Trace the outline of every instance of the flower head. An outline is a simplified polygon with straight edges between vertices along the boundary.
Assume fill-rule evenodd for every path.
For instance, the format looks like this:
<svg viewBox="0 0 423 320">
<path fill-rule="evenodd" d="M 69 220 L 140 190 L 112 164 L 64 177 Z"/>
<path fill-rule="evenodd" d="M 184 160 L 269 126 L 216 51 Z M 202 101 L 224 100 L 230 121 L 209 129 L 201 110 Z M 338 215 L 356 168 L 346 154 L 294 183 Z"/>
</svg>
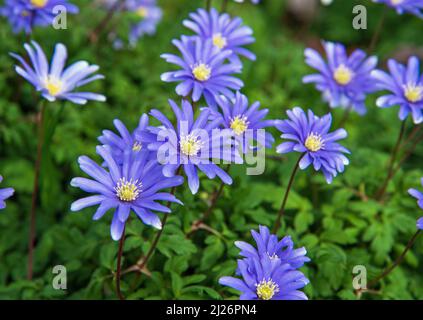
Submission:
<svg viewBox="0 0 423 320">
<path fill-rule="evenodd" d="M 109 210 L 114 209 L 113 219 L 111 226 L 111 235 L 114 240 L 120 240 L 126 222 L 132 210 L 145 224 L 161 229 L 161 221 L 153 211 L 168 213 L 172 212 L 169 208 L 156 201 L 163 201 L 174 202 L 182 204 L 173 194 L 161 192 L 162 189 L 174 187 L 183 183 L 183 177 L 175 176 L 170 178 L 163 176 L 161 167 L 156 160 L 149 160 L 149 151 L 145 149 L 139 152 L 131 152 L 127 149 L 124 154 L 123 162 L 120 166 L 113 157 L 110 148 L 106 146 L 99 146 L 96 151 L 104 160 L 107 166 L 107 170 L 103 168 L 86 156 L 81 156 L 78 161 L 81 169 L 93 179 L 79 177 L 72 180 L 71 185 L 94 195 L 75 201 L 71 206 L 71 211 L 78 211 L 88 207 L 100 205 L 92 218 L 97 221 Z"/>
<path fill-rule="evenodd" d="M 327 63 L 316 50 L 308 48 L 305 51 L 306 63 L 311 67 L 317 70 L 319 73 L 308 75 L 303 78 L 303 83 L 315 83 L 316 89 L 322 92 L 324 100 L 327 101 L 332 108 L 340 107 L 345 108 L 352 108 L 360 115 L 366 113 L 365 99 L 367 94 L 375 91 L 374 81 L 370 75 L 371 71 L 377 66 L 377 58 L 373 56 L 368 58 L 363 50 L 355 50 L 349 57 L 343 44 L 328 42 L 324 42 L 323 44 L 327 57 Z"/>
<path fill-rule="evenodd" d="M 301 265 L 308 260 L 304 259 L 302 251 L 296 258 L 294 253 L 288 248 L 284 251 L 280 249 L 287 244 L 278 243 L 276 238 L 269 238 L 268 230 L 261 229 L 261 235 L 255 234 L 258 247 L 258 251 L 253 247 L 242 242 L 237 242 L 236 245 L 241 248 L 241 255 L 246 257 L 238 260 L 238 265 L 237 274 L 241 276 L 241 279 L 232 277 L 223 277 L 218 280 L 220 284 L 233 288 L 241 292 L 240 300 L 306 300 L 307 296 L 303 292 L 298 290 L 310 283 L 301 271 L 296 270 L 297 266 Z M 266 251 L 267 249 L 275 251 L 271 256 Z M 267 244 L 268 248 L 260 247 Z M 281 253 L 281 257 L 276 255 Z"/>
<path fill-rule="evenodd" d="M 14 189 L 10 188 L 2 188 L 4 189 L 0 189 L 0 210 L 5 208 L 6 206 L 5 200 L 11 197 L 14 193 Z M 3 178 L 0 174 L 0 183 L 2 182 Z"/>
<path fill-rule="evenodd" d="M 67 0 L 6 0 L 4 7 L 0 7 L 0 15 L 7 17 L 12 27 L 13 32 L 17 33 L 23 30 L 27 33 L 31 33 L 34 26 L 48 26 L 52 24 L 57 14 L 57 13 L 54 9 L 59 6 L 66 8 L 66 13 L 77 14 L 79 11 L 78 7 L 72 4 Z"/>
<path fill-rule="evenodd" d="M 209 179 L 214 179 L 217 175 L 225 184 L 232 184 L 232 179 L 228 174 L 213 162 L 213 160 L 220 160 L 231 161 L 235 158 L 234 151 L 231 140 L 231 132 L 225 132 L 217 134 L 221 119 L 216 119 L 213 121 L 209 121 L 210 110 L 203 109 L 195 120 L 192 105 L 187 101 L 183 99 L 181 108 L 173 101 L 169 99 L 169 103 L 176 117 L 176 126 L 173 125 L 164 114 L 157 110 L 153 110 L 149 114 L 161 122 L 162 126 L 151 130 L 158 136 L 158 141 L 149 145 L 149 149 L 158 152 L 158 158 L 160 163 L 164 164 L 163 169 L 164 175 L 170 177 L 174 175 L 178 168 L 182 166 L 188 180 L 188 184 L 190 189 L 193 194 L 197 193 L 199 186 L 199 181 L 198 170 L 204 173 Z M 169 157 L 166 159 L 160 159 L 163 157 Z M 223 138 L 224 142 L 220 143 Z"/>
<path fill-rule="evenodd" d="M 162 12 L 161 8 L 157 6 L 156 0 L 126 0 L 125 9 L 128 11 L 133 13 L 140 20 L 136 23 L 132 24 L 129 35 L 129 41 L 131 45 L 135 45 L 138 40 L 145 35 L 153 35 L 156 31 L 157 25 L 162 18 Z"/>
<path fill-rule="evenodd" d="M 256 39 L 252 36 L 253 32 L 251 28 L 242 25 L 242 19 L 238 17 L 232 19 L 229 14 L 225 13 L 220 14 L 217 10 L 213 8 L 208 12 L 203 9 L 198 9 L 198 11 L 190 14 L 191 20 L 184 20 L 182 24 L 193 31 L 204 40 L 211 39 L 214 46 L 220 50 L 229 49 L 234 53 L 230 58 L 233 62 L 241 63 L 237 55 L 243 56 L 251 60 L 255 60 L 256 56 L 250 51 L 244 48 L 243 46 L 253 43 Z"/>
<path fill-rule="evenodd" d="M 145 148 L 146 148 L 149 143 L 155 142 L 157 138 L 156 135 L 152 134 L 149 129 L 149 119 L 147 114 L 143 114 L 140 118 L 137 128 L 131 133 L 128 130 L 124 124 L 120 120 L 116 119 L 113 122 L 115 127 L 118 131 L 119 135 L 109 130 L 104 130 L 102 134 L 99 138 L 99 141 L 104 145 L 108 146 L 111 151 L 114 158 L 119 165 L 123 162 L 125 150 L 129 149 L 131 152 L 139 152 Z M 156 158 L 155 154 L 151 153 L 151 158 Z"/>
<path fill-rule="evenodd" d="M 380 90 L 388 90 L 390 93 L 379 98 L 376 102 L 378 106 L 383 108 L 390 107 L 397 105 L 400 107 L 398 115 L 401 120 L 405 120 L 407 116 L 411 113 L 414 123 L 419 125 L 423 120 L 423 78 L 420 74 L 419 65 L 419 61 L 417 57 L 410 57 L 407 66 L 401 64 L 392 59 L 388 61 L 388 66 L 390 74 L 380 70 L 376 70 L 371 73 L 376 82 L 377 86 Z"/>
<path fill-rule="evenodd" d="M 231 90 L 239 90 L 243 85 L 242 81 L 232 76 L 232 74 L 241 72 L 241 67 L 238 63 L 225 62 L 233 53 L 231 50 L 225 49 L 222 50 L 214 46 L 211 38 L 205 41 L 198 36 L 190 37 L 183 36 L 180 40 L 174 40 L 173 44 L 178 48 L 181 53 L 182 57 L 171 54 L 164 54 L 160 56 L 168 62 L 174 64 L 183 69 L 162 74 L 161 79 L 166 82 L 181 82 L 176 88 L 176 93 L 181 96 L 186 97 L 190 95 L 195 103 L 203 96 L 209 106 L 216 106 L 215 96 L 222 94 L 231 98 L 235 97 Z"/>
<path fill-rule="evenodd" d="M 423 18 L 423 4 L 422 0 L 372 0 L 377 3 L 382 3 L 396 10 L 398 14 L 409 13 L 414 15 L 420 18 Z"/>
<path fill-rule="evenodd" d="M 257 148 L 251 145 L 252 140 L 263 143 L 263 146 L 271 149 L 274 139 L 270 132 L 265 132 L 264 137 L 263 138 L 259 137 L 258 130 L 275 126 L 277 121 L 264 119 L 268 113 L 269 109 L 260 109 L 260 102 L 256 102 L 250 105 L 247 97 L 238 91 L 237 90 L 235 98 L 231 100 L 224 96 L 215 97 L 221 112 L 217 111 L 210 107 L 211 119 L 221 118 L 221 127 L 232 130 L 236 141 L 242 148 L 241 152 L 246 153 L 250 150 L 255 148 Z"/>
<path fill-rule="evenodd" d="M 261 1 L 259 0 L 251 0 L 251 3 L 256 4 L 257 4 Z M 240 3 L 242 3 L 246 0 L 235 0 L 233 1 Z"/>
<path fill-rule="evenodd" d="M 292 110 L 287 110 L 288 119 L 280 122 L 276 126 L 282 133 L 282 138 L 292 141 L 281 143 L 277 148 L 277 153 L 299 152 L 304 154 L 299 164 L 300 169 L 306 169 L 311 163 L 316 171 L 322 171 L 328 183 L 331 183 L 338 172 L 344 172 L 344 166 L 350 164 L 344 153 L 350 153 L 347 149 L 335 141 L 342 139 L 347 137 L 347 132 L 343 129 L 339 129 L 329 134 L 332 118 L 331 113 L 320 118 L 314 115 L 312 111 L 308 109 L 308 116 L 301 108 L 297 107 Z"/>
<path fill-rule="evenodd" d="M 105 101 L 106 99 L 103 95 L 87 92 L 76 92 L 75 89 L 96 80 L 105 78 L 101 75 L 92 75 L 100 68 L 95 65 L 90 65 L 85 61 L 79 61 L 64 69 L 67 57 L 67 48 L 62 44 L 57 44 L 52 59 L 50 67 L 49 67 L 47 59 L 41 47 L 34 41 L 32 41 L 33 48 L 27 44 L 23 45 L 29 56 L 32 67 L 19 55 L 11 53 L 11 56 L 15 58 L 20 62 L 22 66 L 16 66 L 15 71 L 33 85 L 37 91 L 40 91 L 43 97 L 49 101 L 55 101 L 56 99 L 67 100 L 77 104 L 86 104 L 88 100 Z"/>
<path fill-rule="evenodd" d="M 246 258 L 253 258 L 258 259 L 264 256 L 268 256 L 272 259 L 280 259 L 283 264 L 289 264 L 294 269 L 302 267 L 305 263 L 311 260 L 306 256 L 307 252 L 304 247 L 296 249 L 294 249 L 294 244 L 290 236 L 286 236 L 279 242 L 276 235 L 271 234 L 268 228 L 264 226 L 259 226 L 259 233 L 252 229 L 251 233 L 257 245 L 257 249 L 248 243 L 241 241 L 235 242 L 235 245 L 241 250 L 240 255 Z"/>
<path fill-rule="evenodd" d="M 415 189 L 409 189 L 408 191 L 410 195 L 417 199 L 418 201 L 418 205 L 422 210 L 423 208 L 423 193 Z M 421 230 L 423 230 L 423 217 L 421 217 L 417 222 L 417 228 Z M 421 180 L 421 184 L 423 185 L 423 177 Z"/>
</svg>

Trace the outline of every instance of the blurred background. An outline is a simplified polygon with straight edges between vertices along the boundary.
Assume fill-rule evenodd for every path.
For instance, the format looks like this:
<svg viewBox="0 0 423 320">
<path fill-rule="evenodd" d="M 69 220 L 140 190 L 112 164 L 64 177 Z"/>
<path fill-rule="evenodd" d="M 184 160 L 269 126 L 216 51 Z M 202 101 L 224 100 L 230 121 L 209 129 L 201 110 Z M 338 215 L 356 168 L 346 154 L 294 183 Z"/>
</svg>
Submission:
<svg viewBox="0 0 423 320">
<path fill-rule="evenodd" d="M 148 113 L 151 108 L 158 108 L 170 115 L 167 99 L 178 99 L 173 85 L 162 82 L 159 75 L 174 68 L 159 57 L 161 53 L 176 52 L 170 41 L 190 32 L 181 25 L 191 12 L 206 5 L 204 0 L 157 0 L 164 14 L 155 35 L 142 37 L 134 47 L 116 48 L 107 31 L 95 44 L 87 41 L 88 35 L 108 12 L 94 1 L 72 0 L 80 9 L 80 14 L 68 16 L 68 29 L 36 28 L 32 36 L 50 56 L 56 42 L 63 42 L 69 49 L 69 63 L 81 59 L 99 65 L 106 79 L 89 85 L 89 90 L 107 95 L 107 102 L 79 106 L 67 103 L 48 149 L 50 155 L 43 159 L 34 266 L 34 280 L 26 280 L 28 228 L 36 145 L 35 118 L 38 96 L 31 85 L 21 80 L 14 70 L 14 62 L 8 52 L 24 53 L 23 44 L 27 39 L 24 34 L 13 34 L 6 18 L 0 18 L 0 173 L 5 178 L 0 187 L 13 186 L 16 192 L 0 215 L 0 299 L 115 299 L 114 276 L 118 243 L 111 240 L 109 230 L 111 213 L 99 221 L 92 221 L 93 208 L 76 213 L 70 213 L 70 203 L 84 194 L 69 185 L 71 178 L 83 175 L 76 162 L 81 154 L 99 160 L 94 150 L 103 129 L 113 129 L 112 119 L 119 118 L 131 129 L 135 128 L 142 113 Z M 375 105 L 376 94 L 367 99 L 368 112 L 363 118 L 353 113 L 346 124 L 349 136 L 344 145 L 352 151 L 350 166 L 328 186 L 321 175 L 309 170 L 300 172 L 289 200 L 285 220 L 278 236 L 291 235 L 297 246 L 305 246 L 312 261 L 301 269 L 311 281 L 305 290 L 310 299 L 357 299 L 352 286 L 352 268 L 357 265 L 366 265 L 369 279 L 378 274 L 401 253 L 415 229 L 416 218 L 421 215 L 415 201 L 406 193 L 409 187 L 418 187 L 422 171 L 423 146 L 418 146 L 412 157 L 405 163 L 388 188 L 389 199 L 381 204 L 371 197 L 384 179 L 389 156 L 400 127 L 396 109 L 378 109 Z M 219 276 L 234 274 L 238 249 L 232 244 L 236 240 L 252 241 L 250 230 L 262 225 L 272 225 L 296 157 L 289 155 L 281 159 L 267 158 L 265 174 L 258 176 L 246 176 L 244 166 L 231 167 L 234 185 L 227 187 L 208 223 L 217 233 L 199 230 L 190 240 L 185 236 L 192 224 L 207 208 L 213 190 L 219 185 L 218 181 L 202 180 L 199 194 L 193 196 L 185 185 L 178 188 L 177 195 L 186 205 L 174 210 L 146 274 L 127 273 L 122 278 L 122 291 L 130 299 L 220 299 L 237 298 L 236 292 L 218 285 Z M 312 71 L 304 62 L 303 50 L 309 46 L 321 51 L 320 40 L 340 41 L 351 50 L 358 48 L 367 50 L 385 6 L 368 1 L 335 0 L 327 7 L 317 0 L 263 0 L 260 5 L 229 3 L 227 12 L 242 18 L 254 31 L 256 43 L 249 47 L 257 56 L 257 62 L 244 61 L 244 69 L 240 77 L 246 83 L 243 92 L 252 101 L 259 101 L 270 110 L 269 118 L 284 118 L 286 110 L 295 106 L 310 108 L 318 115 L 327 114 L 328 108 L 312 85 L 304 85 L 301 78 Z M 422 20 L 410 15 L 399 15 L 389 8 L 379 40 L 372 54 L 378 55 L 381 68 L 391 56 L 403 62 L 412 54 L 423 57 Z M 360 299 L 423 299 L 423 239 L 419 239 L 401 266 L 382 282 L 376 293 L 365 293 Z M 124 269 L 137 261 L 149 248 L 155 231 L 132 218 L 127 230 L 128 237 L 124 249 Z M 356 30 L 352 28 L 353 7 L 359 4 L 367 6 L 368 30 Z M 54 290 L 52 267 L 63 264 L 67 270 L 67 290 Z M 109 24 L 113 33 L 126 35 L 129 24 L 117 14 Z M 46 112 L 52 116 L 57 112 L 60 103 L 50 103 Z M 341 120 L 344 111 L 336 108 L 333 112 L 335 124 Z M 212 5 L 220 10 L 221 0 L 213 0 Z M 280 142 L 279 133 L 274 130 L 275 141 Z"/>
</svg>

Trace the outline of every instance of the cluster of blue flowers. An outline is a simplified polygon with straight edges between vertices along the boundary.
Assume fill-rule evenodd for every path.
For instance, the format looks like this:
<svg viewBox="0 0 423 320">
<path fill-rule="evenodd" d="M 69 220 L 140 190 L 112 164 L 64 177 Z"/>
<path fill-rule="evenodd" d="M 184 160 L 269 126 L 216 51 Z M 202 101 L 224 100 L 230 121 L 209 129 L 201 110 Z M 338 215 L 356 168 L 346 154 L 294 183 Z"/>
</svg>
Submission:
<svg viewBox="0 0 423 320">
<path fill-rule="evenodd" d="M 332 114 L 317 117 L 311 110 L 305 111 L 299 107 L 287 111 L 287 120 L 266 119 L 269 109 L 261 109 L 259 102 L 250 103 L 248 98 L 240 91 L 245 84 L 235 76 L 243 71 L 243 59 L 256 60 L 256 55 L 245 47 L 255 42 L 252 29 L 244 25 L 242 19 L 213 9 L 208 11 L 200 9 L 182 24 L 194 33 L 172 41 L 179 54 L 164 54 L 160 56 L 177 69 L 160 75 L 163 82 L 177 82 L 176 94 L 182 97 L 180 104 L 169 99 L 172 120 L 156 108 L 141 116 L 137 127 L 132 133 L 118 118 L 113 122 L 117 132 L 106 129 L 98 139 L 100 143 L 96 150 L 101 159 L 100 165 L 85 155 L 77 159 L 81 170 L 91 178 L 78 177 L 71 180 L 71 185 L 91 195 L 71 203 L 71 211 L 77 211 L 93 206 L 98 206 L 92 218 L 96 221 L 112 209 L 111 238 L 121 240 L 131 211 L 147 225 L 160 229 L 164 226 L 157 213 L 170 214 L 170 203 L 183 204 L 175 195 L 175 188 L 182 185 L 185 175 L 191 194 L 196 194 L 200 187 L 200 172 L 210 179 L 219 178 L 224 184 L 232 184 L 232 177 L 218 165 L 222 162 L 242 164 L 244 154 L 263 148 L 272 148 L 276 139 L 267 131 L 261 146 L 258 132 L 265 128 L 273 127 L 279 130 L 284 141 L 275 150 L 282 154 L 295 152 L 300 154 L 299 168 L 303 170 L 312 165 L 315 171 L 321 171 L 329 184 L 350 163 L 346 155 L 351 152 L 338 142 L 347 137 L 347 131 L 341 128 L 331 132 Z M 369 57 L 361 50 L 356 50 L 349 56 L 343 44 L 323 42 L 327 61 L 314 49 L 305 49 L 306 63 L 319 72 L 303 78 L 304 83 L 313 83 L 331 107 L 351 108 L 360 114 L 366 113 L 365 96 L 379 90 L 390 91 L 376 101 L 379 107 L 400 106 L 399 117 L 402 121 L 411 113 L 415 124 L 423 122 L 423 80 L 419 72 L 419 60 L 412 56 L 406 67 L 391 59 L 388 63 L 389 73 L 376 69 L 377 57 Z M 240 251 L 237 273 L 241 278 L 223 277 L 218 282 L 242 292 L 240 299 L 308 299 L 301 290 L 309 281 L 299 269 L 309 260 L 305 248 L 295 249 L 291 237 L 284 237 L 281 241 L 264 226 L 259 226 L 259 232 L 251 231 L 258 248 L 244 242 L 235 242 Z M 15 71 L 30 83 L 48 101 L 65 100 L 78 104 L 86 104 L 89 100 L 104 102 L 106 97 L 98 93 L 76 91 L 80 87 L 105 77 L 96 73 L 100 68 L 85 61 L 78 61 L 66 68 L 67 50 L 63 44 L 56 44 L 50 65 L 43 50 L 35 41 L 24 45 L 29 60 L 15 53 L 11 54 L 20 64 Z M 8 0 L 0 12 L 9 19 L 14 31 L 24 30 L 29 33 L 34 26 L 49 24 L 53 19 L 51 7 L 62 4 L 73 14 L 78 9 L 65 0 Z M 155 0 L 126 0 L 123 10 L 134 12 L 143 19 L 131 31 L 130 40 L 134 42 L 145 33 L 153 33 L 162 13 Z M 409 11 L 419 16 L 422 6 L 420 1 L 404 0 L 392 5 L 399 11 Z M 4 200 L 13 195 L 13 188 L 0 189 L 0 210 L 6 206 Z M 410 194 L 418 199 L 418 204 L 423 210 L 423 193 L 410 188 Z M 151 126 L 149 116 L 155 118 L 161 125 Z M 423 217 L 417 223 L 418 229 L 423 229 Z"/>
</svg>

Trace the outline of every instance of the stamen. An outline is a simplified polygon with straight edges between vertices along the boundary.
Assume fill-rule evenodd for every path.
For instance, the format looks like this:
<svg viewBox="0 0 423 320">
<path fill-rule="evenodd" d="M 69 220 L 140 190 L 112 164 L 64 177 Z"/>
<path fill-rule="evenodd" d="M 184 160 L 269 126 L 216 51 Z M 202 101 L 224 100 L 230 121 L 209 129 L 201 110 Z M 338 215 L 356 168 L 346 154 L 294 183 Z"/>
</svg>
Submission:
<svg viewBox="0 0 423 320">
<path fill-rule="evenodd" d="M 404 94 L 408 101 L 414 103 L 418 102 L 418 101 L 422 100 L 423 96 L 423 86 L 418 86 L 410 84 L 404 86 Z"/>
<path fill-rule="evenodd" d="M 247 121 L 248 119 L 247 117 L 238 115 L 232 119 L 231 118 L 230 128 L 234 131 L 236 135 L 242 135 L 248 128 L 249 122 Z"/>
<path fill-rule="evenodd" d="M 353 72 L 347 67 L 343 64 L 342 64 L 335 70 L 334 74 L 334 78 L 337 83 L 341 85 L 346 85 L 350 83 L 353 77 Z"/>
<path fill-rule="evenodd" d="M 267 281 L 264 279 L 258 284 L 256 284 L 256 292 L 259 299 L 264 300 L 270 300 L 275 294 L 279 292 L 279 286 L 269 278 Z"/>
<path fill-rule="evenodd" d="M 45 85 L 45 88 L 51 96 L 55 96 L 59 95 L 62 90 L 63 85 L 62 81 L 58 79 L 51 76 L 48 76 L 48 77 L 44 85 Z"/>
<path fill-rule="evenodd" d="M 149 13 L 149 11 L 147 7 L 141 6 L 136 10 L 137 15 L 143 18 L 147 17 Z"/>
<path fill-rule="evenodd" d="M 324 148 L 324 142 L 319 134 L 313 133 L 311 133 L 307 138 L 305 142 L 305 147 L 309 150 L 313 152 L 316 152 L 323 148 Z"/>
<path fill-rule="evenodd" d="M 224 36 L 223 38 L 221 33 L 216 33 L 218 34 L 213 35 L 213 42 L 214 46 L 219 47 L 217 48 L 221 49 L 227 46 L 227 41 L 225 37 Z"/>
<path fill-rule="evenodd" d="M 42 8 L 46 6 L 49 0 L 30 0 L 31 4 L 36 7 L 38 8 Z"/>
<path fill-rule="evenodd" d="M 115 188 L 116 194 L 118 198 L 122 201 L 128 202 L 135 201 L 138 197 L 142 190 L 142 182 L 138 183 L 138 180 L 134 181 L 132 179 L 128 181 L 124 178 L 121 178 L 118 182 L 116 187 Z"/>
<path fill-rule="evenodd" d="M 132 150 L 135 152 L 139 152 L 142 148 L 142 143 L 141 143 L 137 141 L 136 140 L 133 144 Z"/>
<path fill-rule="evenodd" d="M 183 137 L 182 137 L 180 141 L 180 149 L 182 153 L 188 156 L 193 156 L 197 155 L 203 145 L 203 144 L 198 138 L 198 137 L 191 134 L 188 135 Z"/>
<path fill-rule="evenodd" d="M 211 75 L 211 68 L 207 65 L 203 63 L 198 63 L 200 64 L 196 64 L 192 70 L 192 72 L 195 78 L 200 81 L 205 81 L 209 79 Z"/>
<path fill-rule="evenodd" d="M 403 0 L 391 0 L 392 5 L 399 5 L 403 3 L 405 1 Z"/>
</svg>

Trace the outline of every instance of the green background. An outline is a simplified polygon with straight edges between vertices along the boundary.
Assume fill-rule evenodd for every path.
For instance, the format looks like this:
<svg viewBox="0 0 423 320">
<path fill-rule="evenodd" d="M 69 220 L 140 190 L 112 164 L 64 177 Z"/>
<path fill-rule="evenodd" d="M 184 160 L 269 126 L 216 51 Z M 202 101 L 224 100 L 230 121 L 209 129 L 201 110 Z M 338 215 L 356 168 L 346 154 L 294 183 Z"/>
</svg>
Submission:
<svg viewBox="0 0 423 320">
<path fill-rule="evenodd" d="M 36 29 L 33 36 L 50 56 L 55 43 L 62 42 L 69 48 L 69 63 L 83 59 L 99 65 L 107 80 L 92 83 L 87 89 L 107 95 L 108 103 L 90 103 L 84 107 L 67 103 L 51 141 L 44 150 L 34 269 L 34 281 L 26 281 L 27 238 L 36 144 L 35 117 L 39 95 L 15 73 L 10 51 L 23 54 L 24 34 L 13 35 L 5 18 L 0 19 L 0 172 L 5 178 L 0 187 L 13 186 L 16 190 L 15 196 L 7 201 L 7 208 L 0 212 L 0 299 L 115 299 L 114 273 L 118 243 L 111 240 L 109 228 L 112 214 L 108 214 L 100 221 L 92 221 L 93 207 L 77 213 L 70 213 L 70 203 L 85 194 L 69 185 L 72 177 L 83 175 L 76 164 L 78 156 L 87 155 L 99 161 L 95 152 L 96 140 L 103 129 L 112 129 L 112 119 L 119 118 L 131 129 L 135 128 L 141 114 L 157 107 L 170 115 L 167 98 L 179 99 L 174 92 L 175 85 L 161 82 L 160 74 L 174 68 L 159 58 L 160 53 L 175 52 L 170 40 L 191 32 L 182 26 L 182 20 L 198 7 L 204 7 L 205 2 L 198 0 L 158 0 L 165 13 L 155 36 L 142 38 L 134 49 L 117 50 L 103 37 L 96 46 L 86 42 L 87 35 L 106 13 L 86 1 L 74 1 L 82 12 L 68 18 L 68 30 Z M 382 204 L 371 198 L 385 177 L 388 159 L 400 127 L 396 109 L 378 109 L 375 105 L 376 94 L 367 99 L 368 113 L 364 118 L 352 114 L 346 126 L 350 136 L 342 143 L 352 151 L 350 166 L 329 185 L 310 168 L 299 173 L 287 205 L 287 214 L 278 236 L 291 235 L 297 246 L 305 246 L 312 261 L 301 269 L 311 281 L 305 290 L 310 299 L 356 299 L 352 285 L 352 268 L 357 265 L 366 265 L 369 280 L 377 275 L 400 254 L 415 231 L 416 218 L 422 215 L 414 199 L 407 194 L 407 188 L 421 186 L 423 148 L 421 144 L 390 183 L 386 200 Z M 297 154 L 290 154 L 278 161 L 267 159 L 265 174 L 258 176 L 246 176 L 244 166 L 231 167 L 234 184 L 226 188 L 208 223 L 218 233 L 212 234 L 202 230 L 189 239 L 185 236 L 191 225 L 206 209 L 212 192 L 220 183 L 202 178 L 200 193 L 192 195 L 185 184 L 177 189 L 177 195 L 186 205 L 175 207 L 155 255 L 148 266 L 152 276 L 129 274 L 122 276 L 122 291 L 130 299 L 236 299 L 238 292 L 218 285 L 219 276 L 234 274 L 238 250 L 233 244 L 236 239 L 251 242 L 250 230 L 262 225 L 272 226 Z M 302 85 L 302 77 L 312 71 L 304 63 L 303 49 L 308 46 L 318 47 L 320 39 L 342 42 L 350 48 L 367 49 L 385 6 L 367 1 L 336 0 L 328 7 L 319 6 L 315 16 L 306 22 L 287 9 L 287 1 L 269 0 L 258 5 L 229 3 L 229 12 L 243 18 L 245 23 L 254 29 L 256 43 L 249 48 L 257 54 L 257 62 L 246 61 L 241 77 L 245 84 L 243 91 L 252 102 L 258 100 L 270 110 L 270 118 L 284 118 L 286 110 L 295 106 L 310 108 L 320 116 L 329 109 L 312 85 Z M 406 58 L 412 53 L 422 53 L 422 21 L 411 15 L 398 16 L 394 10 L 389 10 L 375 51 L 383 67 L 388 57 Z M 401 266 L 381 282 L 376 294 L 363 293 L 362 299 L 423 299 L 423 239 L 420 238 Z M 127 229 L 128 236 L 124 249 L 124 269 L 135 263 L 148 249 L 156 231 L 133 218 Z M 368 10 L 368 30 L 354 30 L 352 9 L 355 4 L 364 4 Z M 54 290 L 52 267 L 63 264 L 67 269 L 67 291 Z M 50 103 L 47 110 L 47 117 L 53 118 L 60 109 L 60 103 Z M 115 22 L 118 33 L 128 32 L 124 16 Z M 342 117 L 343 111 L 337 109 L 333 111 L 335 125 Z M 213 0 L 213 4 L 220 8 L 221 1 Z M 282 142 L 275 130 L 276 143 Z M 407 131 L 414 126 L 408 121 Z"/>
</svg>

